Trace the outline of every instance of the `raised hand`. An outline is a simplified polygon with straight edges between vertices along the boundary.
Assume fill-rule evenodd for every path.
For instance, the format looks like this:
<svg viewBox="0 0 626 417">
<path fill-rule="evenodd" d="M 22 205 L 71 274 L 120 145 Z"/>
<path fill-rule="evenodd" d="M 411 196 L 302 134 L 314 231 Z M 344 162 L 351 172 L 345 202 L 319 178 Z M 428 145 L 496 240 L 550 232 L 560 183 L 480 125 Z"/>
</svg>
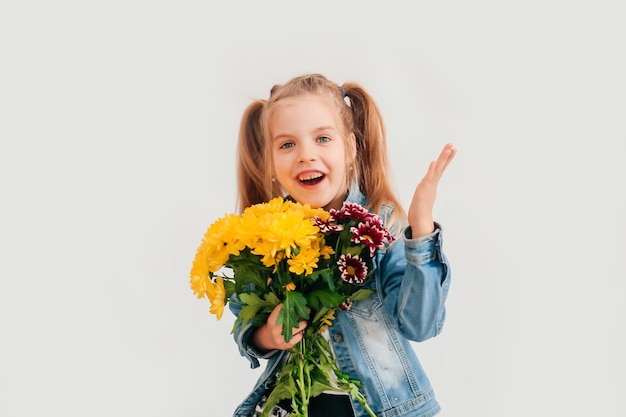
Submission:
<svg viewBox="0 0 626 417">
<path fill-rule="evenodd" d="M 302 340 L 304 330 L 308 325 L 307 321 L 303 320 L 299 321 L 298 326 L 292 329 L 293 338 L 287 343 L 282 332 L 282 324 L 278 324 L 276 323 L 279 313 L 283 306 L 282 302 L 276 306 L 268 318 L 265 324 L 257 329 L 253 336 L 253 343 L 258 349 L 266 351 L 277 349 L 284 350 L 288 350 Z"/>
<path fill-rule="evenodd" d="M 438 158 L 430 163 L 427 172 L 417 186 L 414 193 L 408 212 L 408 220 L 412 230 L 412 236 L 415 238 L 430 234 L 434 231 L 433 208 L 436 196 L 438 183 L 445 170 L 456 154 L 457 150 L 451 143 L 445 145 Z"/>
</svg>

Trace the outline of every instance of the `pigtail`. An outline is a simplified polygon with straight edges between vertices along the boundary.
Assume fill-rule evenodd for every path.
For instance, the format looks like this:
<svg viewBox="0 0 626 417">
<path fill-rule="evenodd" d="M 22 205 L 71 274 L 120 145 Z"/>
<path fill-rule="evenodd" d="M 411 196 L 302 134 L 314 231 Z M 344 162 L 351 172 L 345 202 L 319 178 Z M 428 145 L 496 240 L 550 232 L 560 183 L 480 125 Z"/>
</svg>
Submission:
<svg viewBox="0 0 626 417">
<path fill-rule="evenodd" d="M 346 83 L 343 87 L 349 100 L 354 122 L 354 133 L 356 137 L 356 145 L 357 165 L 360 173 L 359 186 L 362 192 L 372 199 L 371 193 L 380 187 L 385 180 L 380 174 L 379 167 L 387 167 L 387 161 L 385 147 L 385 128 L 383 120 L 374 101 L 364 89 L 354 83 Z"/>
<path fill-rule="evenodd" d="M 259 203 L 269 201 L 270 197 L 271 181 L 267 176 L 266 168 L 266 146 L 261 123 L 261 119 L 266 100 L 256 100 L 247 107 L 241 119 L 237 151 L 238 205 L 239 211 L 243 211 L 248 206 Z"/>
<path fill-rule="evenodd" d="M 405 215 L 402 207 L 391 183 L 386 140 L 386 130 L 383 118 L 375 101 L 359 84 L 352 82 L 345 82 L 342 87 L 349 102 L 354 124 L 353 131 L 356 137 L 356 166 L 359 188 L 368 197 L 369 205 L 377 212 L 383 211 L 383 206 L 390 206 L 394 209 L 391 218 L 387 220 L 392 223 Z"/>
</svg>

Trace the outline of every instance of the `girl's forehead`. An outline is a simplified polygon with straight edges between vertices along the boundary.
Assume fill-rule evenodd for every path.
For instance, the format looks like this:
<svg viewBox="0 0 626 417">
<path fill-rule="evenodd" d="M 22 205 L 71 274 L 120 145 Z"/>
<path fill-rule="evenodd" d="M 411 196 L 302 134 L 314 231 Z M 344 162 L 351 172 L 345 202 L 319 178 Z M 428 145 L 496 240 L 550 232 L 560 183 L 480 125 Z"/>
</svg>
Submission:
<svg viewBox="0 0 626 417">
<path fill-rule="evenodd" d="M 271 105 L 266 116 L 268 138 L 273 139 L 277 137 L 311 133 L 316 131 L 332 129 L 341 135 L 345 129 L 340 110 L 337 106 L 336 100 L 329 94 L 321 94 L 307 93 L 280 99 Z"/>
<path fill-rule="evenodd" d="M 286 114 L 303 113 L 313 118 L 321 118 L 332 119 L 336 124 L 341 124 L 339 113 L 335 103 L 332 98 L 322 94 L 314 94 L 308 93 L 305 94 L 289 97 L 277 101 L 270 107 L 269 116 L 270 122 L 274 122 L 278 119 L 283 119 Z"/>
</svg>

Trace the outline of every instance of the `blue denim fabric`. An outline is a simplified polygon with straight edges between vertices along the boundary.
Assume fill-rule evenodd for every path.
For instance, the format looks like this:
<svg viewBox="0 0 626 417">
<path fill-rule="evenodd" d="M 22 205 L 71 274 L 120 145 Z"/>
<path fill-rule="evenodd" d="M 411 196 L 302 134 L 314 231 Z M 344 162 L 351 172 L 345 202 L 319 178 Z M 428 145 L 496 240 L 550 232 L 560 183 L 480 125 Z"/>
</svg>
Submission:
<svg viewBox="0 0 626 417">
<path fill-rule="evenodd" d="M 378 291 L 367 299 L 355 302 L 349 311 L 338 311 L 333 325 L 329 327 L 330 339 L 340 369 L 362 382 L 362 390 L 374 412 L 381 417 L 430 417 L 441 411 L 429 381 L 409 341 L 423 341 L 440 334 L 445 318 L 445 302 L 450 282 L 450 269 L 446 258 L 442 251 L 442 234 L 440 224 L 435 224 L 436 230 L 430 235 L 412 240 L 410 228 L 405 229 L 402 237 L 377 253 L 374 275 L 363 284 Z M 235 410 L 233 417 L 248 417 L 265 391 L 271 387 L 279 365 L 286 355 L 285 351 L 272 351 L 261 354 L 250 345 L 249 338 L 253 329 L 249 326 L 237 330 L 234 335 L 241 354 L 249 360 L 253 369 L 261 365 L 258 359 L 267 359 L 266 367 L 249 395 Z M 365 198 L 354 186 L 350 191 L 347 201 L 365 205 Z M 367 413 L 358 402 L 352 401 L 356 417 L 368 417 Z M 235 316 L 241 308 L 234 303 L 228 303 Z"/>
</svg>

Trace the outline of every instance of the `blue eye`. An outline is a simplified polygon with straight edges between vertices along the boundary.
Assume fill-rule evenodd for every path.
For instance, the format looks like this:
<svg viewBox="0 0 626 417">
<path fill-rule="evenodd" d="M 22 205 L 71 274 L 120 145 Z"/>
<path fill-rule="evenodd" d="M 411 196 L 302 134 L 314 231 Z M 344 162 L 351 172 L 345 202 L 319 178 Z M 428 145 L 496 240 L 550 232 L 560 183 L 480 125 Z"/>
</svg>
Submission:
<svg viewBox="0 0 626 417">
<path fill-rule="evenodd" d="M 285 149 L 295 146 L 293 142 L 287 142 L 279 146 L 280 149 Z"/>
<path fill-rule="evenodd" d="M 326 136 L 322 136 L 318 138 L 318 141 L 321 142 L 329 142 L 331 139 L 328 137 Z"/>
</svg>

